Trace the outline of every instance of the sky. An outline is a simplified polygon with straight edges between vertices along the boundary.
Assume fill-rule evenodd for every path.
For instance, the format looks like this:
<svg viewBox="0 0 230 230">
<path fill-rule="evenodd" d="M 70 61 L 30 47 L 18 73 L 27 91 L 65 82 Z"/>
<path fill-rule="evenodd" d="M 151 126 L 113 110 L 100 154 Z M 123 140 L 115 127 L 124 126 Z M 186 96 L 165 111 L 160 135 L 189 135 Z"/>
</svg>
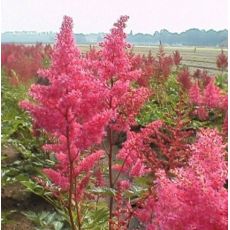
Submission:
<svg viewBox="0 0 230 230">
<path fill-rule="evenodd" d="M 148 33 L 152 34 L 156 31 L 163 29 L 167 29 L 171 32 L 181 32 L 191 28 L 222 30 L 228 28 L 228 0 L 2 0 L 1 9 L 1 32 L 10 31 L 31 31 L 46 32 L 50 31 L 57 32 L 60 28 L 63 16 L 67 15 L 72 17 L 74 21 L 74 33 L 87 33 L 108 32 L 112 26 L 118 19 L 122 15 L 128 15 L 130 18 L 127 24 L 126 32 L 141 33 Z"/>
</svg>

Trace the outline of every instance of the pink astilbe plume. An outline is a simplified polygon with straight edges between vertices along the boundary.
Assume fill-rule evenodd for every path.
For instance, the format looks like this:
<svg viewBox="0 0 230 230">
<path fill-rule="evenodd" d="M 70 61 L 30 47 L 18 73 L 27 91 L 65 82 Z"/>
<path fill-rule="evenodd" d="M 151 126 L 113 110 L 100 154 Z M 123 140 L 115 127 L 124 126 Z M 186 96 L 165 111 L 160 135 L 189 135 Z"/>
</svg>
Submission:
<svg viewBox="0 0 230 230">
<path fill-rule="evenodd" d="M 176 67 L 180 67 L 179 66 L 181 63 L 182 58 L 179 51 L 177 49 L 175 52 L 174 50 L 172 57 L 173 57 L 173 61 L 176 66 Z"/>
<path fill-rule="evenodd" d="M 199 105 L 203 103 L 203 94 L 202 96 L 201 91 L 200 89 L 197 81 L 196 80 L 195 84 L 194 84 L 190 87 L 189 94 L 190 99 L 193 104 Z"/>
<path fill-rule="evenodd" d="M 192 83 L 189 71 L 188 69 L 184 69 L 182 70 L 178 73 L 177 80 L 182 86 L 184 89 L 188 90 L 192 87 Z"/>
<path fill-rule="evenodd" d="M 51 169 L 47 168 L 48 169 L 44 169 L 43 171 L 48 177 L 53 184 L 57 186 L 62 190 L 60 191 L 68 191 L 69 187 L 69 181 L 67 177 L 58 170 Z"/>
<path fill-rule="evenodd" d="M 86 173 L 90 171 L 94 166 L 95 162 L 99 161 L 104 155 L 104 151 L 100 150 L 97 151 L 93 153 L 88 156 L 84 157 L 82 160 L 74 170 L 74 175 L 77 176 L 81 173 L 83 172 L 87 172 Z"/>
<path fill-rule="evenodd" d="M 88 55 L 90 58 L 91 64 L 90 69 L 98 78 L 104 88 L 104 92 L 103 99 L 106 104 L 104 108 L 110 109 L 114 112 L 113 117 L 113 124 L 110 125 L 113 130 L 119 131 L 128 130 L 130 126 L 134 124 L 134 119 L 143 104 L 147 99 L 151 93 L 144 87 L 136 88 L 132 87 L 133 83 L 141 76 L 141 69 L 132 69 L 132 64 L 128 52 L 129 44 L 125 41 L 126 35 L 124 32 L 128 16 L 121 16 L 120 18 L 111 30 L 110 34 L 106 35 L 104 41 L 100 45 L 100 51 L 97 52 L 97 56 L 93 54 L 97 51 L 92 51 Z"/>
<path fill-rule="evenodd" d="M 220 90 L 216 85 L 215 87 L 214 80 L 213 78 L 209 83 L 204 90 L 203 95 L 204 93 L 204 99 L 203 103 L 209 107 L 212 108 L 218 108 L 219 106 L 221 95 Z"/>
<path fill-rule="evenodd" d="M 163 83 L 169 76 L 170 75 L 173 64 L 173 57 L 172 59 L 171 55 L 166 55 L 164 51 L 163 46 L 160 46 L 159 49 L 159 53 L 158 51 L 157 57 L 158 58 L 154 59 L 154 76 L 159 83 Z"/>
<path fill-rule="evenodd" d="M 149 230 L 160 229 L 170 230 L 185 229 L 195 229 L 214 230 L 218 229 L 222 230 L 227 229 L 228 221 L 227 198 L 227 191 L 224 187 L 227 177 L 227 164 L 225 160 L 226 151 L 221 137 L 216 130 L 204 129 L 199 133 L 197 142 L 191 146 L 191 151 L 192 155 L 189 161 L 189 165 L 187 167 L 174 170 L 175 177 L 169 179 L 163 171 L 158 171 L 158 177 L 156 185 L 156 200 L 153 204 L 152 215 L 151 221 L 147 216 L 145 220 L 141 215 L 145 209 L 144 207 L 139 215 L 142 221 L 146 223 Z"/>
<path fill-rule="evenodd" d="M 138 114 L 142 106 L 150 95 L 150 91 L 145 87 L 140 87 L 136 86 L 137 81 L 140 77 L 142 73 L 140 68 L 137 69 L 133 68 L 128 49 L 130 46 L 126 41 L 126 35 L 124 31 L 129 16 L 121 16 L 119 20 L 114 25 L 109 34 L 105 36 L 104 41 L 100 45 L 100 49 L 97 57 L 92 53 L 89 55 L 91 63 L 89 71 L 95 75 L 97 80 L 103 88 L 103 95 L 100 100 L 104 102 L 104 109 L 107 110 L 112 111 L 111 119 L 107 129 L 108 145 L 107 155 L 108 157 L 109 179 L 108 184 L 110 188 L 116 188 L 116 181 L 113 181 L 113 173 L 112 169 L 113 161 L 115 139 L 116 133 L 130 130 L 131 126 L 136 124 L 135 116 Z M 117 201 L 111 196 L 109 199 L 109 229 L 112 230 L 113 208 L 115 205 L 112 204 Z M 118 198 L 117 202 L 121 202 Z M 113 225 L 117 225 L 114 222 Z"/>
<path fill-rule="evenodd" d="M 141 70 L 141 74 L 139 78 L 137 79 L 137 83 L 141 86 L 148 87 L 150 82 L 151 77 L 153 77 L 154 71 L 154 59 L 152 55 L 151 50 L 147 56 L 138 54 L 139 55 L 134 54 L 131 49 L 131 51 L 129 54 L 130 62 L 131 60 L 132 69 L 136 70 L 140 69 Z"/>
<path fill-rule="evenodd" d="M 198 84 L 201 89 L 204 89 L 212 79 L 213 77 L 214 76 L 209 76 L 206 70 L 196 69 L 196 71 L 190 76 L 194 79 L 192 80 L 198 81 Z"/>
<path fill-rule="evenodd" d="M 71 76 L 75 75 L 79 70 L 80 58 L 80 52 L 76 46 L 75 44 L 73 32 L 72 33 L 73 25 L 73 19 L 67 16 L 64 16 L 63 23 L 62 23 L 60 32 L 57 36 L 57 39 L 55 44 L 53 48 L 53 51 L 51 56 L 52 58 L 52 62 L 50 67 L 47 71 L 45 70 L 41 70 L 38 72 L 41 76 L 49 79 L 49 81 L 52 81 L 52 79 L 57 77 L 62 74 L 67 74 L 65 75 Z"/>
<path fill-rule="evenodd" d="M 64 202 L 69 213 L 72 228 L 74 229 L 73 216 L 72 211 L 79 207 L 73 205 L 72 199 L 78 202 L 84 198 L 85 189 L 90 181 L 92 169 L 95 165 L 104 155 L 104 151 L 97 151 L 97 146 L 102 140 L 105 134 L 105 127 L 108 123 L 112 115 L 111 111 L 104 109 L 104 101 L 102 100 L 104 93 L 100 82 L 93 78 L 93 76 L 90 72 L 84 71 L 82 58 L 74 42 L 72 29 L 73 23 L 70 17 L 65 16 L 63 22 L 60 32 L 57 37 L 57 42 L 54 46 L 51 67 L 45 70 L 40 71 L 41 75 L 49 79 L 49 85 L 32 85 L 30 91 L 30 95 L 33 100 L 21 102 L 21 107 L 28 111 L 31 115 L 37 127 L 44 130 L 50 138 L 55 140 L 54 143 L 47 144 L 44 149 L 55 153 L 57 161 L 53 169 L 44 169 L 43 171 L 57 189 L 56 191 L 66 192 L 66 199 Z M 82 225 L 78 219 L 78 226 Z"/>
<path fill-rule="evenodd" d="M 208 84 L 203 84 L 201 88 L 199 85 L 197 80 L 191 87 L 188 93 L 189 95 L 190 103 L 195 106 L 195 110 L 193 114 L 196 114 L 200 120 L 205 120 L 209 119 L 209 111 L 213 111 L 220 112 L 222 113 L 223 117 L 226 116 L 228 108 L 227 93 L 222 90 L 222 89 L 215 85 L 215 78 L 213 77 L 206 82 Z M 226 124 L 224 130 L 225 134 L 226 132 Z"/>
<path fill-rule="evenodd" d="M 216 63 L 217 67 L 223 71 L 223 70 L 227 69 L 228 65 L 228 57 L 225 55 L 223 50 L 221 50 L 221 53 L 217 56 L 217 60 Z"/>
<path fill-rule="evenodd" d="M 202 73 L 201 69 L 196 69 L 196 72 L 195 70 L 192 77 L 195 79 L 200 79 L 202 75 Z"/>
<path fill-rule="evenodd" d="M 138 77 L 137 73 L 134 72 L 134 73 L 130 71 L 130 66 L 129 59 L 127 53 L 127 49 L 131 46 L 125 41 L 126 35 L 123 30 L 126 26 L 126 21 L 128 20 L 128 16 L 121 16 L 117 23 L 115 23 L 113 28 L 111 29 L 111 33 L 106 35 L 104 40 L 100 45 L 102 48 L 101 53 L 102 51 L 102 56 L 103 60 L 101 68 L 103 78 L 107 80 L 111 80 L 112 77 L 113 79 L 114 80 L 121 79 L 125 80 L 133 75 L 134 79 Z"/>
<path fill-rule="evenodd" d="M 30 46 L 23 45 L 7 44 L 2 44 L 1 47 L 1 61 L 2 67 L 7 76 L 12 84 L 16 85 L 20 83 L 27 83 L 37 76 L 37 70 L 43 66 L 43 62 L 45 58 L 49 59 L 51 50 L 49 50 L 48 45 L 43 46 L 45 45 L 38 44 Z"/>
</svg>

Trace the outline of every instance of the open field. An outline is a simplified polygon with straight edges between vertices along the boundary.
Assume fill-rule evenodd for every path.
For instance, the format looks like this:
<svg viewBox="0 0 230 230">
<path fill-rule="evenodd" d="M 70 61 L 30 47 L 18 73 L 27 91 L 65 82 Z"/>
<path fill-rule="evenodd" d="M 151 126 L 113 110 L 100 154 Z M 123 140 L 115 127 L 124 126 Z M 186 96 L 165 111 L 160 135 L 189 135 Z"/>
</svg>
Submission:
<svg viewBox="0 0 230 230">
<path fill-rule="evenodd" d="M 180 50 L 179 51 L 183 59 L 182 60 L 182 65 L 184 65 L 188 66 L 190 70 L 195 70 L 198 68 L 207 70 L 209 74 L 213 74 L 216 75 L 219 71 L 216 66 L 216 58 L 221 51 L 221 49 L 220 48 L 210 47 L 191 47 L 171 46 L 169 47 L 165 46 L 164 49 L 167 54 L 171 54 L 171 53 L 176 50 Z M 156 55 L 159 49 L 159 46 L 134 46 L 134 52 L 138 54 L 143 54 L 147 55 L 150 50 L 154 56 Z M 88 45 L 78 45 L 78 46 L 82 52 L 86 52 L 88 51 L 90 46 Z M 229 50 L 227 49 L 223 49 L 226 54 Z"/>
<path fill-rule="evenodd" d="M 182 65 L 188 66 L 191 71 L 195 71 L 197 69 L 202 69 L 206 70 L 209 74 L 214 75 L 218 74 L 219 72 L 218 68 L 216 66 L 216 59 L 219 54 L 220 54 L 221 50 L 221 48 L 213 47 L 204 47 L 182 46 L 164 46 L 165 53 L 168 54 L 172 54 L 175 50 L 179 51 L 182 57 L 182 62 L 181 60 Z M 147 55 L 150 50 L 154 57 L 155 56 L 159 50 L 159 46 L 142 46 L 134 45 L 133 48 L 134 53 L 143 55 Z M 90 48 L 90 46 L 94 46 L 97 47 L 97 44 L 93 45 L 79 44 L 77 45 L 81 52 L 86 53 Z M 225 53 L 226 54 L 227 54 L 229 49 L 225 48 L 223 49 Z M 33 45 L 31 44 L 25 44 L 28 45 Z"/>
</svg>

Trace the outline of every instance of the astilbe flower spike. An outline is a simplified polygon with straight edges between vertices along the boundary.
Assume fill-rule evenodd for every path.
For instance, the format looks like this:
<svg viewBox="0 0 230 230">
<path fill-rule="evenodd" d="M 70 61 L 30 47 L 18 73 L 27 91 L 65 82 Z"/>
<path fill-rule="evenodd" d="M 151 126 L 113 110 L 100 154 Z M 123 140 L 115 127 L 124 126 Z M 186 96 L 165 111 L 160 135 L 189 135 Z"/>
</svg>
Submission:
<svg viewBox="0 0 230 230">
<path fill-rule="evenodd" d="M 57 36 L 57 39 L 55 45 L 54 44 L 52 55 L 51 54 L 52 60 L 51 65 L 47 71 L 43 69 L 38 72 L 42 77 L 46 78 L 50 81 L 52 81 L 52 79 L 57 77 L 62 74 L 67 74 L 65 75 L 71 76 L 75 75 L 79 70 L 80 62 L 81 62 L 80 57 L 80 52 L 78 48 L 76 47 L 73 34 L 72 32 L 73 24 L 73 19 L 67 16 L 64 16 L 64 20 L 62 24 L 60 32 Z"/>
<path fill-rule="evenodd" d="M 173 61 L 177 68 L 178 68 L 181 62 L 182 58 L 179 51 L 177 49 L 175 52 L 174 50 L 172 57 L 173 55 Z"/>
<path fill-rule="evenodd" d="M 228 108 L 227 93 L 222 90 L 222 89 L 215 85 L 215 78 L 213 77 L 209 79 L 207 84 L 204 84 L 201 88 L 199 85 L 197 80 L 190 88 L 188 92 L 190 103 L 195 106 L 195 110 L 193 114 L 196 114 L 200 120 L 207 120 L 209 117 L 209 111 L 214 110 L 218 111 L 222 113 L 223 117 L 226 117 L 227 112 Z M 223 120 L 225 120 L 223 128 L 223 132 L 226 134 L 227 129 L 226 128 L 226 118 Z"/>
<path fill-rule="evenodd" d="M 126 35 L 124 29 L 129 16 L 121 16 L 117 23 L 115 23 L 113 28 L 111 29 L 111 33 L 105 36 L 105 40 L 100 44 L 101 50 L 98 54 L 99 56 L 99 60 L 94 62 L 95 68 L 92 69 L 97 69 L 97 76 L 99 76 L 102 85 L 104 85 L 104 99 L 107 103 L 107 108 L 114 110 L 113 124 L 115 125 L 110 125 L 113 130 L 120 131 L 125 131 L 129 129 L 129 127 L 135 123 L 133 117 L 136 116 L 144 102 L 146 101 L 150 94 L 147 88 L 143 87 L 135 88 L 131 85 L 140 77 L 141 73 L 140 69 L 133 69 L 127 49 L 131 46 L 125 41 Z"/>
<path fill-rule="evenodd" d="M 216 63 L 217 67 L 223 71 L 223 70 L 227 69 L 228 65 L 228 57 L 225 55 L 223 50 L 221 50 L 221 53 L 217 56 L 217 60 Z"/>
<path fill-rule="evenodd" d="M 49 85 L 32 85 L 30 91 L 30 95 L 34 101 L 25 101 L 21 102 L 21 107 L 28 111 L 31 115 L 37 127 L 44 130 L 50 138 L 55 139 L 55 142 L 45 145 L 44 150 L 54 152 L 57 161 L 53 169 L 48 168 L 43 170 L 44 174 L 49 178 L 52 184 L 52 191 L 55 195 L 68 210 L 72 229 L 76 229 L 73 212 L 76 211 L 77 215 L 77 224 L 80 229 L 81 227 L 80 201 L 84 200 L 85 189 L 90 181 L 91 172 L 94 166 L 104 155 L 104 151 L 97 150 L 96 145 L 101 142 L 105 134 L 105 127 L 109 121 L 111 116 L 111 112 L 103 108 L 103 91 L 100 91 L 101 87 L 100 83 L 96 80 L 94 80 L 92 75 L 88 72 L 84 71 L 81 57 L 79 52 L 75 45 L 72 31 L 73 23 L 70 17 L 65 16 L 63 22 L 60 33 L 58 34 L 57 41 L 52 54 L 52 63 L 50 68 L 40 71 L 40 75 L 49 79 Z M 61 193 L 67 195 L 64 201 L 62 196 L 57 196 Z"/>
<path fill-rule="evenodd" d="M 133 69 L 133 67 L 128 52 L 129 44 L 125 41 L 126 35 L 124 31 L 128 17 L 129 16 L 121 16 L 108 35 L 106 35 L 104 40 L 100 45 L 100 49 L 96 56 L 92 50 L 89 56 L 91 61 L 89 71 L 95 75 L 98 81 L 103 88 L 103 96 L 100 98 L 105 102 L 104 108 L 112 111 L 111 121 L 107 129 L 107 134 L 109 147 L 107 152 L 109 171 L 109 187 L 113 189 L 116 185 L 116 181 L 113 181 L 112 161 L 114 152 L 113 150 L 115 142 L 115 133 L 127 131 L 129 130 L 131 126 L 136 124 L 135 117 L 139 112 L 141 107 L 148 98 L 151 92 L 145 87 L 133 87 L 141 75 L 141 69 Z M 110 216 L 109 229 L 112 230 L 113 208 L 113 197 L 110 197 L 110 203 L 109 208 Z"/>
<path fill-rule="evenodd" d="M 147 56 L 146 55 L 134 54 L 132 50 L 129 53 L 129 57 L 132 67 L 133 70 L 137 70 L 139 69 L 141 70 L 141 74 L 139 78 L 137 79 L 137 83 L 141 86 L 147 87 L 149 86 L 151 77 L 153 77 L 154 71 L 154 63 L 155 61 L 150 50 Z"/>
<path fill-rule="evenodd" d="M 157 82 L 160 83 L 164 83 L 168 78 L 171 72 L 171 71 L 173 64 L 173 59 L 171 55 L 166 55 L 164 49 L 162 45 L 160 45 L 158 55 L 157 53 L 157 57 L 154 61 L 154 76 Z"/>
<path fill-rule="evenodd" d="M 190 87 L 189 94 L 189 95 L 191 102 L 197 105 L 198 105 L 202 104 L 203 100 L 203 97 L 200 91 L 200 89 L 197 81 L 196 80 L 195 84 L 194 84 Z"/>
<path fill-rule="evenodd" d="M 117 182 L 117 192 L 114 198 L 116 202 L 116 208 L 114 212 L 113 213 L 114 217 L 112 221 L 111 220 L 112 228 L 114 230 L 127 230 L 129 225 L 129 223 L 133 214 L 133 210 L 131 205 L 128 199 L 124 199 L 125 194 L 124 196 L 125 191 L 130 188 L 131 185 L 129 181 L 127 180 L 121 180 Z"/>
<path fill-rule="evenodd" d="M 206 105 L 210 108 L 219 108 L 220 106 L 222 96 L 221 93 L 220 88 L 216 87 L 214 82 L 214 78 L 213 78 L 206 87 L 203 92 L 204 95 L 203 102 Z"/>
<path fill-rule="evenodd" d="M 187 70 L 189 69 L 184 69 L 182 70 L 178 73 L 177 80 L 182 86 L 182 87 L 188 91 L 191 88 L 192 84 L 189 71 Z"/>
<path fill-rule="evenodd" d="M 209 76 L 206 70 L 196 69 L 192 75 L 191 76 L 191 80 L 194 81 L 198 81 L 198 83 L 199 87 L 203 90 L 208 84 L 208 83 L 212 80 L 213 76 Z"/>
</svg>

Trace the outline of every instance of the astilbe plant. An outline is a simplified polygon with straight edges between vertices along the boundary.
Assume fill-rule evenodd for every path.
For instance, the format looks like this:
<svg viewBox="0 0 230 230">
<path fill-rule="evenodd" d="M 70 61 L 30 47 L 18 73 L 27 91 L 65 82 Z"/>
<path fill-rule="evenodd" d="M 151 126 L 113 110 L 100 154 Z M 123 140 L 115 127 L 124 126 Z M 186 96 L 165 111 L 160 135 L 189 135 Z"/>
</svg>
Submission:
<svg viewBox="0 0 230 230">
<path fill-rule="evenodd" d="M 177 76 L 177 80 L 181 86 L 185 95 L 188 95 L 188 101 L 193 107 L 193 111 L 191 111 L 192 117 L 198 117 L 199 120 L 204 121 L 208 121 L 210 118 L 210 113 L 215 115 L 211 119 L 218 119 L 220 116 L 223 121 L 223 133 L 227 134 L 227 122 L 228 98 L 227 94 L 223 89 L 216 85 L 217 80 L 215 76 L 209 76 L 206 71 L 202 71 L 199 69 L 196 70 L 192 76 L 187 68 L 180 70 Z"/>
<path fill-rule="evenodd" d="M 114 111 L 113 124 L 110 125 L 114 131 L 124 131 L 129 130 L 130 126 L 136 124 L 134 117 L 137 115 L 142 105 L 149 96 L 150 93 L 148 89 L 144 87 L 134 87 L 135 81 L 141 76 L 142 72 L 139 68 L 133 68 L 128 52 L 130 45 L 125 40 L 126 36 L 124 29 L 129 16 L 122 16 L 111 30 L 111 33 L 106 35 L 104 41 L 98 45 L 100 45 L 100 50 L 91 49 L 86 55 L 85 64 L 87 71 L 91 72 L 104 88 L 104 101 L 105 99 L 107 109 L 111 109 Z M 86 61 L 90 59 L 90 62 Z"/>
<path fill-rule="evenodd" d="M 153 209 L 152 202 L 155 202 L 154 189 L 154 183 L 151 183 L 150 178 L 153 179 L 156 173 L 159 169 L 163 169 L 168 174 L 173 169 L 187 165 L 189 154 L 189 140 L 193 135 L 192 131 L 183 130 L 187 123 L 179 121 L 175 127 L 166 126 L 162 121 L 154 121 L 138 132 L 132 131 L 128 132 L 127 140 L 123 145 L 116 157 L 122 162 L 120 164 L 116 164 L 112 167 L 128 179 L 122 181 L 122 185 L 127 189 L 137 185 L 135 181 L 144 177 L 148 180 L 147 192 L 143 187 L 143 194 L 130 202 L 128 198 L 126 198 L 124 193 L 122 201 L 126 206 L 126 208 L 121 209 L 124 217 L 125 216 L 126 221 L 135 216 L 140 220 L 144 222 L 142 218 L 143 217 L 145 221 L 153 216 Z M 127 228 L 127 221 L 122 226 Z M 144 210 L 140 208 L 144 206 Z M 116 209 L 118 213 L 120 209 Z M 133 203 L 134 205 L 129 205 Z"/>
<path fill-rule="evenodd" d="M 124 31 L 128 17 L 126 16 L 121 16 L 120 18 L 111 30 L 110 34 L 106 35 L 104 41 L 100 45 L 100 50 L 98 51 L 92 50 L 87 56 L 92 60 L 88 70 L 94 74 L 96 79 L 100 82 L 103 87 L 103 99 L 105 103 L 105 109 L 111 110 L 113 113 L 109 124 L 107 130 L 108 144 L 109 146 L 107 151 L 109 171 L 109 188 L 115 188 L 117 180 L 114 179 L 112 168 L 114 155 L 114 147 L 116 140 L 116 133 L 127 131 L 131 128 L 130 127 L 136 124 L 135 118 L 144 102 L 148 99 L 150 93 L 148 89 L 144 87 L 134 87 L 136 81 L 141 75 L 141 70 L 132 68 L 132 64 L 128 52 L 129 44 L 125 41 L 126 35 Z M 110 224 L 109 229 L 112 229 L 112 225 L 114 201 L 111 196 L 109 205 L 110 215 Z"/>
<path fill-rule="evenodd" d="M 209 118 L 209 112 L 214 110 L 215 111 L 220 111 L 221 114 L 226 117 L 227 115 L 228 106 L 227 93 L 215 85 L 215 80 L 216 79 L 212 78 L 203 90 L 199 86 L 197 81 L 190 87 L 189 91 L 189 95 L 190 103 L 196 107 L 194 113 L 192 114 L 196 114 L 200 120 L 208 120 Z"/>
<path fill-rule="evenodd" d="M 57 37 L 57 41 L 53 49 L 51 66 L 47 69 L 43 69 L 39 70 L 39 75 L 48 81 L 48 85 L 31 85 L 30 94 L 32 101 L 23 101 L 20 105 L 32 115 L 35 128 L 44 130 L 48 134 L 51 144 L 44 145 L 44 150 L 55 153 L 56 163 L 53 169 L 47 168 L 43 170 L 44 174 L 50 179 L 51 184 L 47 185 L 44 180 L 38 179 L 39 183 L 52 192 L 59 202 L 67 209 L 69 214 L 71 227 L 76 230 L 76 226 L 81 229 L 83 219 L 81 206 L 89 195 L 86 191 L 86 186 L 90 184 L 92 174 L 99 179 L 94 184 L 101 184 L 102 178 L 100 169 L 96 168 L 94 172 L 91 172 L 97 162 L 105 155 L 104 151 L 100 150 L 100 145 L 106 133 L 104 128 L 107 126 L 106 130 L 109 144 L 109 150 L 105 149 L 108 157 L 109 179 L 109 187 L 119 189 L 118 183 L 118 176 L 115 181 L 112 173 L 113 153 L 113 148 L 115 144 L 115 133 L 129 130 L 132 125 L 136 124 L 135 117 L 143 104 L 150 94 L 148 89 L 144 87 L 135 87 L 135 82 L 141 74 L 141 70 L 133 70 L 130 61 L 127 51 L 128 45 L 125 40 L 126 36 L 124 32 L 125 24 L 128 18 L 127 16 L 121 17 L 109 34 L 105 37 L 105 41 L 100 44 L 101 49 L 98 51 L 92 49 L 87 55 L 83 56 L 75 46 L 72 31 L 73 22 L 71 18 L 65 16 L 60 32 Z M 113 196 L 109 201 L 110 221 L 109 229 L 112 229 L 113 215 Z M 120 201 L 117 194 L 116 199 L 118 206 Z"/>
<path fill-rule="evenodd" d="M 217 80 L 217 84 L 218 86 L 226 91 L 228 90 L 228 61 L 228 57 L 222 49 L 221 52 L 217 57 L 216 62 L 217 67 L 221 72 L 217 75 L 216 80 Z"/>
<path fill-rule="evenodd" d="M 225 54 L 223 50 L 221 50 L 221 52 L 217 57 L 216 66 L 217 64 L 217 66 L 222 72 L 227 69 L 228 65 L 228 58 Z"/>
<path fill-rule="evenodd" d="M 160 120 L 152 122 L 138 132 L 130 131 L 128 134 L 126 142 L 123 145 L 121 150 L 117 153 L 117 158 L 122 161 L 122 164 L 118 164 L 114 165 L 114 169 L 121 172 L 125 173 L 129 178 L 136 177 L 141 177 L 150 173 L 153 175 L 159 168 L 163 169 L 167 172 L 177 167 L 181 167 L 186 165 L 189 155 L 188 147 L 189 139 L 191 139 L 193 135 L 192 130 L 183 129 L 187 125 L 185 121 L 180 121 L 181 117 L 180 116 L 174 127 L 165 124 Z"/>
<path fill-rule="evenodd" d="M 177 169 L 173 170 L 174 176 L 170 179 L 163 170 L 158 171 L 157 176 L 158 178 L 156 182 L 155 194 L 147 198 L 142 208 L 136 211 L 136 214 L 139 219 L 146 224 L 146 229 L 150 230 L 161 229 L 169 230 L 186 229 L 202 229 L 206 230 L 223 229 L 227 229 L 228 222 L 227 219 L 227 191 L 224 187 L 227 176 L 227 164 L 225 160 L 226 151 L 221 137 L 216 130 L 206 129 L 202 129 L 199 134 L 196 143 L 191 146 L 191 156 L 187 167 Z"/>
<path fill-rule="evenodd" d="M 150 81 L 150 87 L 152 90 L 154 94 L 154 98 L 158 104 L 165 106 L 167 96 L 166 89 L 166 83 L 172 71 L 173 64 L 173 59 L 171 55 L 166 55 L 166 54 L 162 45 L 160 45 L 159 50 L 156 57 L 154 58 L 153 63 L 153 71 L 154 69 L 153 75 Z"/>
<path fill-rule="evenodd" d="M 181 65 L 182 56 L 181 56 L 179 51 L 177 49 L 175 52 L 174 50 L 172 57 L 173 57 L 173 61 L 175 65 L 177 68 L 178 70 L 180 63 Z"/>
<path fill-rule="evenodd" d="M 38 44 L 31 46 L 20 45 L 10 44 L 4 44 L 0 47 L 2 48 L 1 62 L 3 69 L 13 85 L 16 85 L 20 83 L 24 83 L 25 84 L 32 80 L 36 75 L 37 77 L 37 70 L 43 66 L 43 61 L 50 58 L 51 50 L 50 46 L 48 45 L 44 46 L 40 44 Z"/>
<path fill-rule="evenodd" d="M 116 230 L 124 230 L 128 229 L 131 219 L 133 216 L 133 209 L 131 203 L 129 199 L 125 199 L 125 193 L 131 186 L 131 184 L 129 180 L 118 180 L 116 184 L 116 189 L 117 191 L 115 197 L 114 195 L 114 199 L 116 203 L 116 208 L 113 214 L 114 216 L 112 221 L 111 219 L 111 229 Z"/>
<path fill-rule="evenodd" d="M 197 83 L 199 87 L 203 90 L 209 83 L 213 78 L 215 76 L 209 76 L 207 72 L 208 71 L 201 70 L 199 69 L 195 70 L 193 74 L 191 74 L 188 68 L 184 68 L 180 70 L 177 75 L 177 80 L 185 91 L 188 92 L 192 85 L 193 86 Z"/>
<path fill-rule="evenodd" d="M 188 91 L 191 87 L 192 86 L 192 82 L 190 74 L 188 69 L 186 68 L 182 69 L 178 74 L 177 77 L 177 81 L 181 84 L 182 88 Z"/>
<path fill-rule="evenodd" d="M 99 66 L 99 70 L 101 71 L 103 79 L 109 93 L 107 98 L 108 104 L 108 109 L 112 109 L 115 113 L 115 117 L 113 119 L 113 123 L 110 123 L 108 130 L 109 152 L 108 150 L 109 166 L 109 186 L 112 188 L 116 188 L 117 176 L 115 181 L 113 178 L 112 164 L 114 140 L 114 132 L 124 131 L 128 131 L 132 125 L 136 124 L 135 118 L 144 102 L 145 102 L 149 95 L 149 91 L 145 87 L 135 88 L 131 86 L 140 76 L 141 72 L 137 70 L 133 70 L 126 49 L 130 47 L 125 41 L 126 36 L 124 32 L 125 24 L 128 18 L 127 16 L 122 16 L 118 22 L 114 24 L 114 28 L 111 30 L 111 34 L 107 35 L 104 42 L 101 44 L 102 48 L 102 61 L 101 59 L 102 66 Z M 113 215 L 116 215 L 116 212 L 113 212 L 113 196 L 110 199 L 110 224 L 109 229 L 112 229 L 113 219 Z M 117 206 L 122 201 L 117 198 Z M 117 222 L 121 224 L 118 217 Z"/>
<path fill-rule="evenodd" d="M 204 89 L 208 84 L 214 76 L 209 76 L 206 70 L 196 69 L 196 71 L 193 71 L 195 72 L 191 75 L 192 81 L 198 81 L 199 87 L 202 89 Z"/>
<path fill-rule="evenodd" d="M 174 64 L 173 59 L 171 55 L 166 55 L 164 49 L 162 45 L 159 48 L 159 53 L 158 51 L 157 57 L 155 60 L 154 64 L 154 68 L 155 72 L 154 73 L 154 77 L 158 83 L 161 83 L 166 81 L 169 76 L 170 75 L 173 64 Z"/>
<path fill-rule="evenodd" d="M 151 51 L 149 51 L 148 55 L 143 55 L 141 56 L 140 54 L 136 55 L 131 49 L 131 52 L 129 52 L 129 57 L 133 69 L 139 69 L 141 70 L 141 74 L 139 78 L 137 80 L 138 85 L 146 87 L 148 87 L 150 83 L 151 77 L 153 77 L 154 71 L 154 58 L 152 55 Z"/>
<path fill-rule="evenodd" d="M 49 186 L 45 181 L 42 184 L 54 194 L 57 199 L 68 212 L 72 229 L 81 229 L 83 218 L 81 211 L 81 207 L 86 195 L 85 190 L 91 179 L 91 172 L 94 166 L 104 155 L 104 151 L 98 149 L 97 145 L 101 142 L 105 133 L 104 129 L 110 118 L 111 114 L 108 110 L 103 110 L 102 99 L 103 91 L 100 91 L 100 86 L 94 78 L 84 71 L 79 51 L 75 45 L 72 31 L 73 23 L 71 17 L 65 17 L 52 54 L 52 62 L 51 67 L 45 70 L 40 70 L 38 74 L 49 80 L 49 85 L 31 85 L 30 94 L 33 100 L 21 102 L 21 107 L 30 113 L 37 128 L 42 129 L 47 133 L 50 139 L 51 143 L 44 146 L 44 150 L 54 152 L 56 160 L 55 168 L 48 168 L 43 170 L 44 174 L 48 177 L 51 183 Z"/>
</svg>

